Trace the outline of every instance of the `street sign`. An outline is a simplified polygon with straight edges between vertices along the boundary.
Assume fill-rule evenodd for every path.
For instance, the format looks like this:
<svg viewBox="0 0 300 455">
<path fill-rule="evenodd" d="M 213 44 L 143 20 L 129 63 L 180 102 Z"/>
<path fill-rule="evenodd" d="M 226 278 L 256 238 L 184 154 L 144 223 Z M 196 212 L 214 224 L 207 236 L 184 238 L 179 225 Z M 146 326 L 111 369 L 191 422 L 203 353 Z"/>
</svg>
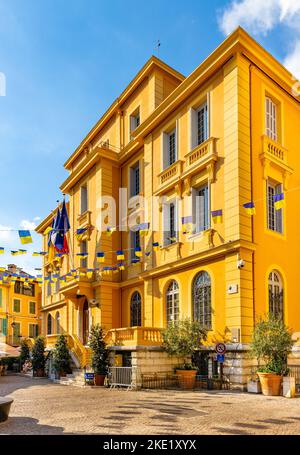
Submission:
<svg viewBox="0 0 300 455">
<path fill-rule="evenodd" d="M 219 354 L 225 354 L 226 350 L 226 345 L 223 343 L 217 343 L 215 349 L 218 355 Z"/>
<path fill-rule="evenodd" d="M 224 354 L 217 354 L 217 362 L 222 363 L 224 363 L 225 359 L 225 358 Z"/>
</svg>

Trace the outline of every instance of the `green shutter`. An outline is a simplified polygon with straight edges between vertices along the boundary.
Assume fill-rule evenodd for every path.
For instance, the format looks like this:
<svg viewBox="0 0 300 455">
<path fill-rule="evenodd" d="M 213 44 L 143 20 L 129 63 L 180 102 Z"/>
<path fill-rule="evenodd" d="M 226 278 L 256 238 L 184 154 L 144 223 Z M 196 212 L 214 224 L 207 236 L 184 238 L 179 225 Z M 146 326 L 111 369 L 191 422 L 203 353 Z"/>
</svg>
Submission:
<svg viewBox="0 0 300 455">
<path fill-rule="evenodd" d="M 3 335 L 5 335 L 6 337 L 7 333 L 7 319 L 2 319 L 2 329 Z"/>
</svg>

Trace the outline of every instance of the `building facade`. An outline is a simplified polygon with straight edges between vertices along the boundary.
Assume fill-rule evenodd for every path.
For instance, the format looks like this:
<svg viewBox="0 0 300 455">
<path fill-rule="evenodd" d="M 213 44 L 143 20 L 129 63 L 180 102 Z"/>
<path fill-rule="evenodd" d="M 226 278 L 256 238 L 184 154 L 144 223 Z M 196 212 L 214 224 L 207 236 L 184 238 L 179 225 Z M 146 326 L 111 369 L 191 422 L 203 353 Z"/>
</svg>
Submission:
<svg viewBox="0 0 300 455">
<path fill-rule="evenodd" d="M 41 289 L 37 282 L 26 273 L 21 270 L 14 265 L 9 265 L 6 270 L 0 273 L 0 342 L 13 346 L 19 346 L 22 338 L 30 339 L 32 340 L 41 333 Z"/>
<path fill-rule="evenodd" d="M 227 349 L 224 370 L 235 384 L 245 384 L 253 363 L 246 355 L 255 321 L 269 312 L 281 315 L 296 335 L 300 330 L 298 274 L 297 260 L 300 248 L 299 219 L 300 158 L 297 149 L 300 126 L 300 101 L 292 89 L 292 75 L 240 27 L 186 78 L 155 57 L 151 58 L 89 133 L 64 165 L 69 175 L 61 187 L 62 192 L 69 195 L 70 232 L 69 239 L 72 250 L 68 256 L 55 258 L 52 262 L 45 256 L 44 275 L 50 279 L 44 283 L 42 308 L 44 329 L 49 347 L 53 346 L 58 333 L 67 332 L 70 345 L 81 367 L 87 364 L 89 354 L 86 345 L 91 324 L 100 323 L 108 332 L 107 338 L 113 352 L 122 355 L 123 363 L 137 366 L 142 372 L 169 371 L 180 359 L 170 359 L 161 349 L 161 330 L 169 323 L 183 317 L 197 319 L 209 329 L 208 341 L 197 358 L 204 370 L 216 368 L 213 353 L 216 341 L 226 342 Z M 273 196 L 284 193 L 285 206 L 277 211 Z M 51 213 L 36 230 L 42 234 L 52 223 Z M 256 215 L 249 215 L 243 205 L 251 201 L 255 204 Z M 142 230 L 126 229 L 127 225 L 139 226 L 144 223 L 149 226 Z M 120 267 L 117 253 L 120 249 L 124 256 L 124 267 Z M 104 252 L 105 264 L 98 264 L 97 255 Z M 192 219 L 192 228 L 186 228 L 183 218 Z M 44 235 L 44 249 L 47 250 L 48 235 Z M 115 202 L 115 212 L 111 207 L 111 197 Z M 102 265 L 112 269 L 103 273 Z M 76 235 L 78 228 L 83 235 Z"/>
</svg>

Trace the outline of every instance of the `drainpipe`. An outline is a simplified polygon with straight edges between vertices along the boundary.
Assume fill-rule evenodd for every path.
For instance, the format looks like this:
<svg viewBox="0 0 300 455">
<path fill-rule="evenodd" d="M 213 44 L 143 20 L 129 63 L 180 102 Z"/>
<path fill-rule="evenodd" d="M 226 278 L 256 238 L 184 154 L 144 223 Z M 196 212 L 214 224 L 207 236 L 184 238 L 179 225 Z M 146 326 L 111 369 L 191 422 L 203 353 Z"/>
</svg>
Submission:
<svg viewBox="0 0 300 455">
<path fill-rule="evenodd" d="M 251 192 L 251 201 L 253 201 L 253 173 L 252 140 L 252 71 L 254 65 L 250 64 L 249 69 L 249 98 L 250 120 L 250 170 Z M 255 312 L 255 281 L 254 264 L 255 266 L 254 256 L 255 252 L 253 252 L 252 257 L 252 273 L 253 295 L 253 328 L 255 325 L 255 321 L 256 317 Z M 251 220 L 251 240 L 254 245 L 254 218 L 252 215 Z"/>
</svg>

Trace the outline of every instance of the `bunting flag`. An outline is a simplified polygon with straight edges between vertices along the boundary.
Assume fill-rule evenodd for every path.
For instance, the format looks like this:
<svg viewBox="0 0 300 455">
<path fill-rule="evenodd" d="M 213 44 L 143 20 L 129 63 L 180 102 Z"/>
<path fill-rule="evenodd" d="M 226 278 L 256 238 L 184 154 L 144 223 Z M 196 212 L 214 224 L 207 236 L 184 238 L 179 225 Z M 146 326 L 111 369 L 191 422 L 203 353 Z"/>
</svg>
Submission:
<svg viewBox="0 0 300 455">
<path fill-rule="evenodd" d="M 279 210 L 285 206 L 285 204 L 284 193 L 278 193 L 280 194 L 273 195 L 274 206 L 276 210 Z"/>
<path fill-rule="evenodd" d="M 97 262 L 101 263 L 105 262 L 105 253 L 103 252 L 97 252 L 96 255 Z"/>
<path fill-rule="evenodd" d="M 107 235 L 111 236 L 113 233 L 114 232 L 116 231 L 116 227 L 107 227 L 107 230 L 106 231 Z"/>
<path fill-rule="evenodd" d="M 14 256 L 25 254 L 27 253 L 27 250 L 22 250 L 18 249 L 20 250 L 13 250 L 11 251 L 11 255 Z"/>
<path fill-rule="evenodd" d="M 71 273 L 73 277 L 77 275 L 77 270 L 75 269 L 71 269 Z"/>
<path fill-rule="evenodd" d="M 88 279 L 91 279 L 93 277 L 94 269 L 87 269 L 87 273 L 86 274 Z"/>
<path fill-rule="evenodd" d="M 136 264 L 140 263 L 140 259 L 138 258 L 133 258 L 131 261 L 132 264 Z"/>
<path fill-rule="evenodd" d="M 134 247 L 135 256 L 139 257 L 138 258 L 142 257 L 142 252 L 141 247 L 136 247 L 135 249 Z"/>
<path fill-rule="evenodd" d="M 167 238 L 169 239 L 167 240 L 171 240 L 169 241 L 173 243 L 177 242 L 177 237 L 175 236 L 171 236 Z"/>
<path fill-rule="evenodd" d="M 85 233 L 87 232 L 88 228 L 79 228 L 81 229 L 77 229 L 76 234 L 75 234 L 78 241 L 81 241 Z"/>
<path fill-rule="evenodd" d="M 52 226 L 47 227 L 46 229 L 43 233 L 43 235 L 45 235 L 49 234 L 52 230 L 53 229 Z"/>
<path fill-rule="evenodd" d="M 109 266 L 104 267 L 102 268 L 102 272 L 106 275 L 110 274 L 111 270 L 112 272 L 113 267 Z"/>
<path fill-rule="evenodd" d="M 152 246 L 154 251 L 158 251 L 160 249 L 160 245 L 159 242 L 156 242 L 152 243 Z"/>
<path fill-rule="evenodd" d="M 81 252 L 83 253 L 77 253 L 76 255 L 77 257 L 86 258 L 88 257 L 88 253 L 84 252 L 86 253 Z"/>
<path fill-rule="evenodd" d="M 28 244 L 33 243 L 32 241 L 32 237 L 29 230 L 20 230 L 18 231 L 20 240 L 22 244 Z"/>
<path fill-rule="evenodd" d="M 4 267 L 0 267 L 0 272 L 5 272 L 6 270 L 6 268 Z"/>
<path fill-rule="evenodd" d="M 211 210 L 211 215 L 215 224 L 223 222 L 222 221 L 222 209 L 218 209 L 220 210 L 212 211 Z"/>
<path fill-rule="evenodd" d="M 125 270 L 125 264 L 123 263 L 119 263 L 118 266 L 119 270 L 121 271 Z"/>
<path fill-rule="evenodd" d="M 121 250 L 119 250 L 116 252 L 117 256 L 117 260 L 123 260 L 125 259 L 124 252 Z"/>
<path fill-rule="evenodd" d="M 183 234 L 188 234 L 192 233 L 193 229 L 193 216 L 189 216 L 185 217 L 182 217 L 182 226 Z"/>
<path fill-rule="evenodd" d="M 2 247 L 0 247 L 0 254 L 4 254 L 5 253 L 5 249 Z"/>
<path fill-rule="evenodd" d="M 243 207 L 247 210 L 245 211 L 250 215 L 255 215 L 256 213 L 256 211 L 255 206 L 253 202 L 249 202 L 244 204 L 243 203 Z"/>
<path fill-rule="evenodd" d="M 147 252 L 146 251 L 145 256 L 148 257 L 151 255 L 151 251 Z"/>
<path fill-rule="evenodd" d="M 47 254 L 47 252 L 42 251 L 40 252 L 34 252 L 33 251 L 32 256 L 36 257 L 34 256 L 43 256 Z"/>
<path fill-rule="evenodd" d="M 141 236 L 144 236 L 148 234 L 150 226 L 150 223 L 143 223 L 139 225 L 138 224 L 138 229 Z"/>
</svg>

